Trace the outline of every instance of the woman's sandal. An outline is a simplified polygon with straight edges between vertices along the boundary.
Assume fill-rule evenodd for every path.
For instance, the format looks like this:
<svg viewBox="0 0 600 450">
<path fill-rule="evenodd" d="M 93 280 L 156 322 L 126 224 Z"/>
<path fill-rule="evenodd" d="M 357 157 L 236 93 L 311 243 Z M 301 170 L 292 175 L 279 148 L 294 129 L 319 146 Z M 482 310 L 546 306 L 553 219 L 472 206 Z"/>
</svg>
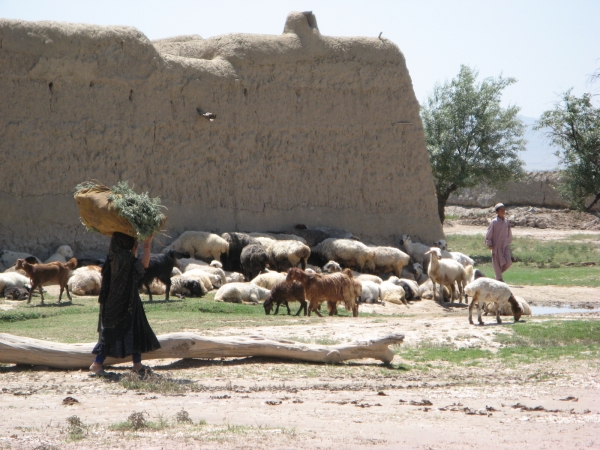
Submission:
<svg viewBox="0 0 600 450">
<path fill-rule="evenodd" d="M 141 378 L 154 374 L 154 372 L 151 367 L 143 365 L 140 369 L 137 370 L 133 369 L 132 370 L 135 374 L 139 375 Z"/>
</svg>

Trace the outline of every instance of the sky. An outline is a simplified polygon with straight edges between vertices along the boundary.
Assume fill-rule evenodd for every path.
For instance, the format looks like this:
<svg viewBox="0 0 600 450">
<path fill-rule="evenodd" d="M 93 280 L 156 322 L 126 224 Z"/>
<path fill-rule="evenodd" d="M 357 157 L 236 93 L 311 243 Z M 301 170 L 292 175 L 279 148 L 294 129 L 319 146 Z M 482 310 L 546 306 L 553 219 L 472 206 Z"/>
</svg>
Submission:
<svg viewBox="0 0 600 450">
<path fill-rule="evenodd" d="M 196 33 L 204 38 L 229 33 L 282 34 L 287 14 L 292 11 L 313 11 L 322 35 L 337 36 L 382 36 L 394 42 L 404 54 L 418 101 L 423 103 L 435 85 L 456 76 L 462 63 L 478 70 L 481 78 L 503 76 L 516 78 L 518 82 L 504 90 L 503 105 L 519 105 L 522 117 L 539 118 L 542 112 L 553 108 L 561 93 L 571 88 L 576 95 L 592 91 L 600 95 L 600 81 L 590 86 L 589 76 L 600 69 L 600 0 L 340 0 L 162 0 L 93 0 L 0 0 L 0 17 L 33 21 L 46 20 L 109 25 L 127 25 L 136 27 L 150 39 L 155 39 Z"/>
</svg>

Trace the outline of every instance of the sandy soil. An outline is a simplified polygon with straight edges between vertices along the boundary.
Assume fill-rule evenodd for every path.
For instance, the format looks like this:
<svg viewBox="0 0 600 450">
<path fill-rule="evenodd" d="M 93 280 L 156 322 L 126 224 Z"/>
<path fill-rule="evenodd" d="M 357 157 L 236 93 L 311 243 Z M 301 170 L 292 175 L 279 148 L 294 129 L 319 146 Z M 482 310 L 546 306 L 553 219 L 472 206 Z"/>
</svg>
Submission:
<svg viewBox="0 0 600 450">
<path fill-rule="evenodd" d="M 86 371 L 64 371 L 47 369 L 0 366 L 0 449 L 116 448 L 139 449 L 244 449 L 314 449 L 410 448 L 425 449 L 491 448 L 600 448 L 600 374 L 597 363 L 571 359 L 510 366 L 493 361 L 479 366 L 440 363 L 404 371 L 408 363 L 396 356 L 392 370 L 381 370 L 381 362 L 363 360 L 335 366 L 278 361 L 261 358 L 232 358 L 220 360 L 147 360 L 161 379 L 182 382 L 186 387 L 182 393 L 157 393 L 125 389 L 121 383 L 90 378 Z M 405 334 L 405 347 L 424 342 L 454 343 L 457 347 L 473 347 L 495 351 L 500 345 L 493 339 L 500 333 L 510 333 L 511 317 L 498 326 L 493 317 L 484 317 L 487 326 L 469 326 L 465 304 L 443 305 L 427 300 L 413 303 L 409 309 L 398 305 L 361 305 L 361 311 L 379 313 L 378 317 L 326 317 L 318 327 L 299 317 L 295 324 L 280 327 L 220 328 L 204 332 L 210 335 L 259 335 L 279 339 L 350 341 L 399 333 Z M 600 288 L 512 286 L 515 291 L 534 305 L 600 306 Z M 148 420 L 156 422 L 162 418 L 171 422 L 183 408 L 195 423 L 204 419 L 206 425 L 174 425 L 155 431 L 115 431 L 110 427 L 125 420 L 133 412 L 146 411 Z M 71 442 L 66 418 L 75 415 L 87 426 L 85 439 Z M 577 318 L 600 319 L 598 312 L 575 314 L 552 315 L 556 321 Z M 547 320 L 548 316 L 525 316 L 526 323 Z M 127 375 L 128 363 L 111 369 L 118 374 Z M 554 233 L 562 230 L 525 229 L 530 233 Z M 461 233 L 471 230 L 482 233 L 482 227 L 461 227 Z M 62 403 L 68 396 L 78 400 L 73 406 Z M 542 406 L 532 411 L 512 407 L 517 404 L 532 408 Z M 426 400 L 432 405 L 409 404 Z M 578 401 L 561 401 L 570 396 Z"/>
</svg>

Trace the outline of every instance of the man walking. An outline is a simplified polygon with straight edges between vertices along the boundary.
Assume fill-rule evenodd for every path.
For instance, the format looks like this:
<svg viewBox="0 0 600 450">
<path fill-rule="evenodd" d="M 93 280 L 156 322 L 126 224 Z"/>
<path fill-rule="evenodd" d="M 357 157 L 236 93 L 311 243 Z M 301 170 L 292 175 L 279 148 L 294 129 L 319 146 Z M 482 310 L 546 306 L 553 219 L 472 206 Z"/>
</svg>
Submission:
<svg viewBox="0 0 600 450">
<path fill-rule="evenodd" d="M 495 274 L 495 279 L 499 281 L 504 281 L 502 275 L 512 264 L 510 250 L 509 246 L 512 242 L 512 233 L 509 221 L 505 217 L 505 206 L 501 203 L 497 203 L 494 208 L 497 214 L 497 218 L 493 219 L 488 228 L 485 239 L 485 243 L 488 248 L 492 250 L 492 261 Z"/>
</svg>

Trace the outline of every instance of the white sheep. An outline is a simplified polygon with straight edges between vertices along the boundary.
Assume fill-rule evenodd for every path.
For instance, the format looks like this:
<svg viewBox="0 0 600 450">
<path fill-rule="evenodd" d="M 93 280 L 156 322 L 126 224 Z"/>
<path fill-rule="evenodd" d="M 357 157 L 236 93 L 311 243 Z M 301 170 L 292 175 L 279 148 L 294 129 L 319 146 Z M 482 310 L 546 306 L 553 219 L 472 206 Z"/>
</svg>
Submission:
<svg viewBox="0 0 600 450">
<path fill-rule="evenodd" d="M 475 264 L 474 260 L 468 256 L 460 252 L 452 252 L 447 250 L 447 243 L 445 239 L 440 239 L 434 243 L 434 246 L 440 248 L 442 251 L 442 256 L 445 258 L 451 258 L 459 262 L 465 267 L 468 265 L 474 266 Z"/>
<path fill-rule="evenodd" d="M 393 247 L 375 246 L 370 248 L 374 251 L 374 257 L 367 268 L 371 272 L 381 274 L 392 272 L 395 276 L 400 277 L 403 267 L 407 265 L 410 261 L 410 256 L 398 249 Z"/>
<path fill-rule="evenodd" d="M 225 272 L 226 276 L 227 283 L 238 282 L 243 282 L 246 280 L 245 279 L 244 275 L 238 272 L 231 272 L 227 271 Z"/>
<path fill-rule="evenodd" d="M 209 273 L 199 269 L 196 269 L 184 272 L 183 276 L 187 278 L 192 278 L 196 279 L 202 283 L 206 291 L 210 291 L 214 288 L 214 284 L 220 285 L 221 280 L 219 276 Z"/>
<path fill-rule="evenodd" d="M 366 274 L 354 273 L 353 271 L 354 278 L 361 282 L 368 281 L 377 284 L 381 284 L 383 280 L 379 277 L 375 275 L 370 274 Z"/>
<path fill-rule="evenodd" d="M 254 284 L 263 288 L 271 290 L 277 284 L 286 280 L 286 275 L 288 274 L 272 271 L 268 271 L 270 272 L 260 274 L 250 281 Z"/>
<path fill-rule="evenodd" d="M 409 306 L 406 300 L 405 290 L 400 286 L 395 284 L 389 280 L 388 280 L 381 283 L 380 287 L 383 301 L 392 303 L 397 304 L 403 304 Z"/>
<path fill-rule="evenodd" d="M 326 273 L 334 273 L 341 272 L 342 270 L 341 265 L 334 261 L 329 261 L 323 266 L 322 271 Z"/>
<path fill-rule="evenodd" d="M 149 291 L 144 284 L 139 288 L 139 292 L 143 294 L 162 295 L 166 295 L 166 285 L 156 278 L 150 282 L 149 287 Z"/>
<path fill-rule="evenodd" d="M 193 258 L 179 258 L 178 261 L 179 269 L 183 272 L 185 272 L 186 268 L 191 264 L 199 266 L 209 266 L 209 264 L 203 261 Z"/>
<path fill-rule="evenodd" d="M 369 267 L 373 264 L 373 260 L 375 256 L 375 252 L 370 248 L 361 242 L 349 239 L 328 238 L 312 248 L 312 251 L 323 260 L 330 261 L 334 261 L 341 265 L 361 271 Z"/>
<path fill-rule="evenodd" d="M 428 269 L 428 275 L 432 281 L 434 297 L 435 301 L 436 287 L 436 283 L 450 288 L 452 294 L 451 300 L 454 301 L 456 292 L 454 282 L 458 283 L 459 298 L 459 302 L 462 303 L 463 292 L 464 286 L 467 281 L 467 273 L 462 265 L 456 261 L 449 259 L 442 259 L 440 249 L 432 246 L 429 252 L 430 256 L 430 261 Z"/>
<path fill-rule="evenodd" d="M 430 247 L 424 244 L 418 242 L 414 242 L 409 235 L 403 234 L 400 240 L 400 246 L 403 247 L 406 252 L 410 256 L 413 261 L 419 263 L 422 267 L 426 267 L 429 263 L 429 253 Z"/>
<path fill-rule="evenodd" d="M 69 260 L 74 257 L 73 251 L 70 246 L 66 245 L 62 245 L 57 248 L 56 252 L 47 259 L 44 263 L 48 263 L 57 261 L 60 262 L 65 263 Z"/>
<path fill-rule="evenodd" d="M 359 298 L 361 303 L 378 303 L 382 296 L 380 285 L 371 281 L 364 280 L 359 280 L 362 286 L 361 294 Z"/>
<path fill-rule="evenodd" d="M 266 247 L 266 252 L 269 259 L 269 266 L 273 269 L 281 272 L 286 271 L 290 268 L 300 265 L 303 270 L 306 269 L 306 265 L 311 252 L 310 248 L 306 245 L 298 241 L 292 240 L 281 240 L 279 241 L 275 241 Z"/>
<path fill-rule="evenodd" d="M 102 281 L 101 268 L 98 266 L 84 266 L 73 271 L 67 283 L 70 293 L 80 296 L 99 295 Z"/>
<path fill-rule="evenodd" d="M 194 277 L 186 277 L 182 275 L 178 275 L 171 278 L 171 287 L 170 292 L 172 295 L 183 296 L 201 296 L 205 295 L 208 291 L 204 285 L 201 278 Z"/>
<path fill-rule="evenodd" d="M 480 325 L 484 325 L 481 314 L 483 304 L 491 302 L 497 303 L 496 315 L 497 323 L 502 323 L 500 316 L 500 312 L 504 307 L 504 303 L 510 303 L 515 322 L 517 323 L 523 313 L 523 308 L 515 298 L 507 284 L 490 278 L 483 277 L 475 280 L 465 286 L 465 292 L 473 298 L 469 307 L 469 323 L 473 325 L 472 314 L 473 309 L 476 303 L 478 307 L 478 320 Z"/>
<path fill-rule="evenodd" d="M 7 250 L 0 251 L 0 262 L 4 267 L 8 269 L 16 264 L 17 259 L 25 259 L 29 257 L 34 257 L 38 263 L 43 262 L 38 258 L 33 256 L 33 255 L 26 253 L 15 252 Z"/>
<path fill-rule="evenodd" d="M 416 281 L 414 280 L 392 276 L 386 282 L 394 284 L 403 288 L 405 293 L 405 298 L 408 300 L 420 300 L 421 296 L 420 287 Z"/>
<path fill-rule="evenodd" d="M 212 277 L 210 278 L 214 288 L 218 288 L 227 283 L 227 278 L 225 272 L 220 268 L 207 265 L 192 264 L 188 264 L 185 269 L 184 274 L 188 273 L 192 271 L 199 270 L 207 273 L 208 274 L 216 275 L 220 279 L 213 283 L 214 278 Z"/>
<path fill-rule="evenodd" d="M 180 235 L 177 239 L 164 249 L 162 253 L 167 253 L 171 248 L 180 253 L 189 254 L 191 258 L 213 259 L 219 261 L 222 254 L 228 254 L 229 248 L 229 243 L 221 237 L 212 233 L 200 231 L 186 231 Z"/>
<path fill-rule="evenodd" d="M 30 288 L 30 281 L 29 277 L 27 277 L 17 272 L 5 272 L 0 274 L 0 294 L 2 294 L 5 288 L 19 287 L 23 287 Z"/>
<path fill-rule="evenodd" d="M 531 315 L 532 311 L 530 306 L 522 297 L 514 295 L 514 297 L 521 307 L 523 311 L 521 315 Z M 496 314 L 498 306 L 496 302 L 492 302 L 484 304 L 483 308 L 485 312 L 484 315 L 492 314 Z M 500 310 L 500 315 L 503 316 L 513 315 L 512 307 L 509 302 L 504 302 Z"/>
<path fill-rule="evenodd" d="M 244 303 L 256 304 L 260 301 L 265 301 L 271 290 L 263 288 L 252 283 L 228 283 L 220 288 L 215 295 L 215 301 L 221 302 Z"/>
<path fill-rule="evenodd" d="M 171 277 L 178 276 L 178 275 L 182 275 L 182 271 L 178 268 L 177 267 L 173 267 L 171 274 Z"/>
<path fill-rule="evenodd" d="M 268 238 L 274 240 L 293 240 L 298 241 L 306 245 L 307 243 L 305 239 L 299 236 L 291 234 L 277 233 L 256 232 L 252 232 L 247 235 L 256 238 Z"/>
</svg>

